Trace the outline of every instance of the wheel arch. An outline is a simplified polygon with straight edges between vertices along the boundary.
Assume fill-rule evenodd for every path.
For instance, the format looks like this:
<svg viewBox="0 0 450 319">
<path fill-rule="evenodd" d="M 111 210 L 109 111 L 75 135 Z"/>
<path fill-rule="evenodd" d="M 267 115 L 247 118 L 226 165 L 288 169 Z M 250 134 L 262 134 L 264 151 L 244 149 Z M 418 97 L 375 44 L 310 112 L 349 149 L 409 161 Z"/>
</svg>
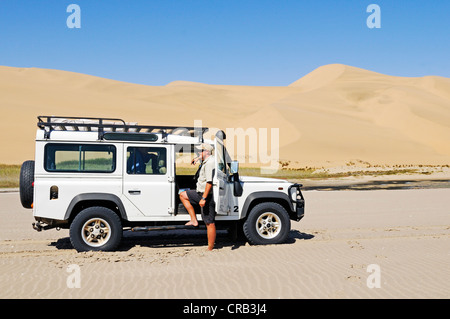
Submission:
<svg viewBox="0 0 450 319">
<path fill-rule="evenodd" d="M 64 219 L 72 221 L 79 212 L 84 209 L 89 207 L 96 206 L 100 206 L 108 208 L 115 212 L 122 220 L 127 220 L 126 212 L 123 204 L 119 197 L 113 194 L 105 193 L 87 193 L 83 194 L 80 194 L 74 197 L 70 203 L 67 209 L 65 214 Z"/>
<path fill-rule="evenodd" d="M 242 218 L 246 218 L 253 207 L 261 203 L 266 202 L 274 202 L 280 204 L 288 213 L 291 218 L 294 210 L 293 206 L 287 194 L 279 192 L 267 191 L 263 191 L 259 192 L 255 192 L 250 194 L 246 199 L 243 206 L 242 213 Z"/>
</svg>

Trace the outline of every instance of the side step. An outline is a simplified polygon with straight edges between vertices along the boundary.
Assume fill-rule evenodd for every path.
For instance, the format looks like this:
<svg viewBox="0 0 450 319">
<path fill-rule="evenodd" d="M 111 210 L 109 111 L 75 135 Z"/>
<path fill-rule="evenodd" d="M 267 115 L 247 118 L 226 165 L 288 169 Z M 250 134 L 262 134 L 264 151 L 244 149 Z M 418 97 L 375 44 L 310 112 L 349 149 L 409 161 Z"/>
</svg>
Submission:
<svg viewBox="0 0 450 319">
<path fill-rule="evenodd" d="M 148 231 L 154 231 L 173 230 L 178 230 L 182 229 L 191 230 L 206 230 L 206 226 L 204 225 L 199 225 L 198 227 L 182 225 L 172 225 L 170 226 L 151 226 L 133 227 L 130 231 L 136 232 L 143 231 L 147 232 Z"/>
</svg>

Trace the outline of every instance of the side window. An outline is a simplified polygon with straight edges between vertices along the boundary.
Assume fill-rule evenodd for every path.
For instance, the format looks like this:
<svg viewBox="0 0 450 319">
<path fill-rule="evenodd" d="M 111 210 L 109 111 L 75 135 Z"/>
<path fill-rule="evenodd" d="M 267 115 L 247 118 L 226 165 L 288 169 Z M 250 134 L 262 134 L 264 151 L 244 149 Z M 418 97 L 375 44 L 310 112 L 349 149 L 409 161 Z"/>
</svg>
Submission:
<svg viewBox="0 0 450 319">
<path fill-rule="evenodd" d="M 45 150 L 44 167 L 46 171 L 53 172 L 94 172 L 109 173 L 115 171 L 116 164 L 116 149 L 114 145 L 73 144 L 64 144 L 52 143 L 46 145 Z"/>
<path fill-rule="evenodd" d="M 166 174 L 167 170 L 167 165 L 166 148 L 160 147 L 127 147 L 127 174 L 143 174 L 158 175 L 162 175 Z"/>
</svg>

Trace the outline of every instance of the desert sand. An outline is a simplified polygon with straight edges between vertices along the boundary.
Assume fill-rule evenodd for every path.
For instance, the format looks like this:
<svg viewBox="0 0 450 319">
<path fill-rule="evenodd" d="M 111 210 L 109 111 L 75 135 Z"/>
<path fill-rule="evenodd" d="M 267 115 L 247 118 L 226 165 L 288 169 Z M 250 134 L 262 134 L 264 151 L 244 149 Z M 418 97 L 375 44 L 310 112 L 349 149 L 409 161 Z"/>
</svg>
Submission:
<svg viewBox="0 0 450 319">
<path fill-rule="evenodd" d="M 77 253 L 71 246 L 67 230 L 37 232 L 31 229 L 32 212 L 21 207 L 18 194 L 13 192 L 0 193 L 0 298 L 97 298 L 180 298 L 190 302 L 194 299 L 248 299 L 344 298 L 392 299 L 450 298 L 450 273 L 449 266 L 450 228 L 449 224 L 450 189 L 438 189 L 342 191 L 305 191 L 307 207 L 305 219 L 293 223 L 289 238 L 286 244 L 263 246 L 252 246 L 242 241 L 232 241 L 225 230 L 218 233 L 217 250 L 206 252 L 206 235 L 204 231 L 178 231 L 147 233 L 126 233 L 118 252 Z M 73 273 L 74 266 L 79 268 L 79 288 L 74 287 L 70 277 Z"/>
<path fill-rule="evenodd" d="M 293 222 L 288 242 L 282 245 L 252 246 L 242 241 L 232 241 L 225 230 L 218 233 L 217 250 L 206 252 L 206 234 L 202 231 L 181 231 L 146 233 L 125 233 L 121 248 L 117 252 L 77 253 L 71 246 L 67 230 L 36 232 L 31 228 L 32 212 L 21 207 L 16 190 L 0 191 L 0 298 L 216 298 L 220 299 L 235 298 L 449 298 L 450 192 L 449 187 L 438 189 L 340 191 L 305 190 L 306 216 L 301 222 Z M 0 139 L 2 164 L 19 164 L 33 157 L 37 115 L 122 118 L 126 121 L 155 125 L 195 126 L 195 120 L 201 120 L 203 126 L 214 128 L 270 129 L 279 128 L 279 160 L 287 164 L 286 168 L 311 167 L 333 171 L 388 168 L 398 165 L 430 168 L 434 174 L 394 176 L 388 179 L 435 179 L 450 180 L 450 79 L 434 76 L 415 78 L 395 77 L 340 64 L 324 65 L 285 87 L 258 87 L 208 84 L 178 81 L 162 86 L 139 85 L 64 71 L 0 66 Z M 305 181 L 311 186 L 364 183 L 368 178 L 350 177 L 336 181 L 326 180 Z M 71 267 L 80 267 L 80 288 L 70 288 L 68 282 Z M 379 287 L 370 288 L 371 276 L 375 265 Z M 259 154 L 248 154 L 239 160 L 248 162 Z M 369 179 L 376 183 L 383 182 L 386 176 Z M 231 155 L 239 155 L 236 149 L 229 148 Z"/>
<path fill-rule="evenodd" d="M 222 129 L 241 128 L 245 131 L 250 128 L 267 128 L 269 136 L 271 127 L 279 129 L 279 160 L 288 162 L 290 167 L 332 167 L 354 162 L 375 165 L 449 165 L 450 158 L 450 79 L 436 76 L 413 78 L 391 76 L 340 64 L 333 64 L 320 67 L 291 84 L 283 87 L 263 87 L 220 85 L 176 81 L 163 86 L 149 86 L 128 83 L 65 71 L 31 68 L 0 67 L 0 145 L 10 151 L 0 153 L 0 164 L 19 164 L 34 157 L 34 140 L 38 115 L 50 115 L 122 118 L 126 121 L 152 125 L 194 126 L 196 120 L 200 120 L 203 126 Z M 240 157 L 241 162 L 262 161 L 261 157 L 256 154 L 238 154 L 236 141 L 235 147 L 229 148 L 230 153 Z"/>
</svg>

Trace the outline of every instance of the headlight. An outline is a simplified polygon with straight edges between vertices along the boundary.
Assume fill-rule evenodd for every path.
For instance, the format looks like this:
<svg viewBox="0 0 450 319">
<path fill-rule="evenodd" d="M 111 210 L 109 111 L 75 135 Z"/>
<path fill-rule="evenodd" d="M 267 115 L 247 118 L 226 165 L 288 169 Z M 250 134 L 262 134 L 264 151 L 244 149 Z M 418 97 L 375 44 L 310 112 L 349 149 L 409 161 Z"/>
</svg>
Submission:
<svg viewBox="0 0 450 319">
<path fill-rule="evenodd" d="M 297 202 L 298 199 L 300 199 L 299 192 L 297 187 L 291 187 L 290 190 L 290 194 L 289 194 L 291 199 L 293 202 Z"/>
</svg>

